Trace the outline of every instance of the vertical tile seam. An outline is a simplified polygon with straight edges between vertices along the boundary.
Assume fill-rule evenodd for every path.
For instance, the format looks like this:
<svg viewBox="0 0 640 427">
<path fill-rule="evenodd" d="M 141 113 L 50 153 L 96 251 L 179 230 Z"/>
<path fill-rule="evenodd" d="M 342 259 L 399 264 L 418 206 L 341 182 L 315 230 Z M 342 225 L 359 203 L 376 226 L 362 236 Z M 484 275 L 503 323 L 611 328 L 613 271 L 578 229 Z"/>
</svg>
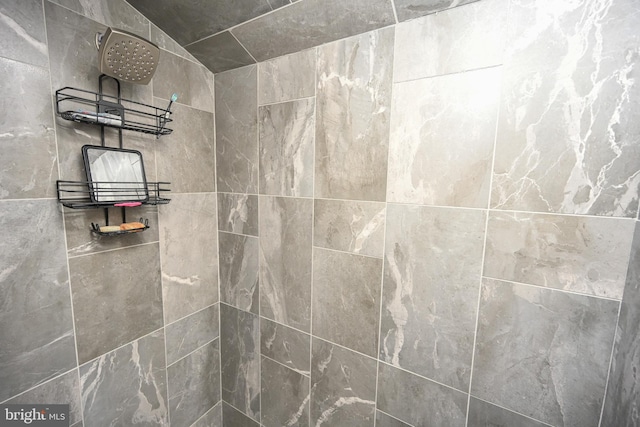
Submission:
<svg viewBox="0 0 640 427">
<path fill-rule="evenodd" d="M 262 380 L 262 360 L 261 337 L 261 322 L 260 317 L 261 313 L 260 306 L 261 295 L 260 288 L 260 271 L 261 267 L 260 254 L 260 239 L 258 236 L 258 285 L 256 291 L 258 292 L 257 315 L 257 331 L 253 334 L 258 337 L 258 342 L 254 344 L 257 348 L 258 366 L 258 394 L 259 408 L 258 423 L 262 424 L 263 411 L 262 404 L 262 391 L 263 387 Z M 260 192 L 260 132 L 259 97 L 260 79 L 259 64 L 253 56 L 233 34 L 232 35 L 245 50 L 246 50 L 256 63 L 255 66 L 256 79 L 255 94 L 256 106 L 255 110 L 256 126 L 256 168 L 257 172 L 256 177 L 257 181 L 256 186 L 258 195 Z M 259 225 L 260 224 L 259 197 L 258 199 L 258 234 L 260 234 Z"/>
<path fill-rule="evenodd" d="M 616 333 L 618 329 L 619 324 L 622 305 L 622 300 L 620 300 L 618 310 L 615 327 L 613 331 L 613 337 L 607 372 L 603 397 L 601 406 L 600 411 L 600 415 L 598 421 L 598 426 L 601 427 L 603 419 L 605 406 L 607 399 L 607 392 L 609 387 L 609 383 L 611 376 L 611 372 L 613 365 L 613 361 L 616 345 Z"/>
</svg>

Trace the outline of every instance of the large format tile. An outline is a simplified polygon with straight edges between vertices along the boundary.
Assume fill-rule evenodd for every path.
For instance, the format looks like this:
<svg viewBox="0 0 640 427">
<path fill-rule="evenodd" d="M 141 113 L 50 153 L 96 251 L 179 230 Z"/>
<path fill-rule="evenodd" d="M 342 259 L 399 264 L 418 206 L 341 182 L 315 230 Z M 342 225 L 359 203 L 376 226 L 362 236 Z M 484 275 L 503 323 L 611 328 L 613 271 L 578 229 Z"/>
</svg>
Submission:
<svg viewBox="0 0 640 427">
<path fill-rule="evenodd" d="M 0 228 L 8 231 L 0 241 L 0 332 L 0 342 L 4 343 L 0 349 L 0 402 L 67 371 L 76 366 L 74 333 L 62 220 L 57 203 L 52 200 L 34 201 L 0 201 Z"/>
<path fill-rule="evenodd" d="M 394 0 L 397 15 L 399 21 L 404 21 L 420 17 L 429 14 L 442 11 L 451 8 L 467 4 L 478 0 Z"/>
<path fill-rule="evenodd" d="M 53 121 L 49 74 L 46 69 L 35 66 L 0 58 L 0 90 L 4 94 L 0 106 L 2 113 L 0 120 L 0 145 L 3 154 L 0 160 L 0 199 L 55 197 L 55 181 L 58 177 L 58 168 Z M 2 8 L 6 6 L 0 5 L 0 22 L 2 22 Z"/>
<path fill-rule="evenodd" d="M 217 176 L 217 191 L 256 194 L 258 190 L 258 158 L 257 95 L 257 66 L 248 66 L 237 70 L 228 71 L 215 76 L 216 148 Z"/>
<path fill-rule="evenodd" d="M 380 342 L 380 357 L 387 362 L 464 391 L 468 390 L 470 376 L 484 238 L 485 215 L 482 211 L 394 205 L 388 205 L 388 212 Z"/>
<path fill-rule="evenodd" d="M 258 264 L 259 258 L 259 240 L 255 237 L 219 232 L 219 255 L 220 297 L 221 301 L 240 309 L 258 314 L 259 304 L 259 268 Z"/>
<path fill-rule="evenodd" d="M 502 63 L 509 0 L 484 0 L 472 4 L 438 13 L 397 25 L 394 55 L 394 81 L 398 82 L 498 65 Z M 422 2 L 426 0 L 400 0 L 402 4 Z M 403 12 L 399 9 L 400 21 Z"/>
<path fill-rule="evenodd" d="M 393 202 L 484 208 L 488 206 L 491 172 L 499 98 L 501 73 L 499 67 L 395 84 L 393 92 L 387 200 Z"/>
<path fill-rule="evenodd" d="M 219 305 L 215 304 L 180 320 L 165 327 L 167 362 L 169 366 L 181 358 L 213 340 L 219 336 Z"/>
<path fill-rule="evenodd" d="M 4 0 L 0 6 L 0 57 L 9 58 L 30 64 L 44 67 L 48 65 L 48 60 L 43 8 L 41 0 Z"/>
<path fill-rule="evenodd" d="M 376 412 L 376 427 L 411 427 L 411 426 L 378 410 Z"/>
<path fill-rule="evenodd" d="M 152 81 L 154 96 L 167 101 L 163 104 L 159 100 L 156 105 L 165 108 L 174 93 L 178 95 L 178 102 L 198 109 L 213 112 L 214 95 L 213 90 L 213 74 L 207 69 L 201 65 L 161 49 L 157 70 Z M 168 127 L 172 127 L 175 122 L 180 120 L 190 123 L 191 116 L 186 114 L 181 116 L 174 113 L 172 117 L 174 123 L 170 123 Z M 208 129 L 212 131 L 211 125 Z"/>
<path fill-rule="evenodd" d="M 335 427 L 373 427 L 375 414 L 376 374 L 376 361 L 367 357 L 336 346 L 324 341 L 313 338 L 311 382 L 312 387 L 311 398 L 311 425 L 325 425 Z"/>
<path fill-rule="evenodd" d="M 171 203 L 160 207 L 163 292 L 165 312 L 165 321 L 169 323 L 217 302 L 218 298 L 218 264 L 216 230 L 216 198 L 214 194 L 173 194 Z"/>
<path fill-rule="evenodd" d="M 243 24 L 230 31 L 250 53 L 259 62 L 347 37 L 393 24 L 394 18 L 391 3 L 384 0 L 352 0 L 347 2 L 338 0 L 307 0 L 296 2 L 291 6 Z"/>
<path fill-rule="evenodd" d="M 217 193 L 218 203 L 218 229 L 222 231 L 235 233 L 254 236 L 258 236 L 258 197 L 254 195 L 223 193 Z"/>
<path fill-rule="evenodd" d="M 222 417 L 223 413 L 222 407 L 222 400 L 190 427 L 223 427 L 223 419 Z"/>
<path fill-rule="evenodd" d="M 150 41 L 157 45 L 160 48 L 172 53 L 180 56 L 187 59 L 196 60 L 187 50 L 180 45 L 172 38 L 168 34 L 152 23 L 151 22 L 150 31 Z"/>
<path fill-rule="evenodd" d="M 259 159 L 260 177 L 259 184 L 260 194 L 300 197 L 313 197 L 314 144 L 315 122 L 315 105 L 314 98 L 306 99 L 259 107 Z"/>
<path fill-rule="evenodd" d="M 186 46 L 187 50 L 213 73 L 218 73 L 256 63 L 255 61 L 239 42 L 227 31 L 225 31 Z"/>
<path fill-rule="evenodd" d="M 266 356 L 284 365 L 301 374 L 310 376 L 310 336 L 304 333 L 261 317 L 260 323 L 261 355 Z"/>
<path fill-rule="evenodd" d="M 171 134 L 160 138 L 156 143 L 157 167 L 157 177 L 159 181 L 170 182 L 169 188 L 174 192 L 211 192 L 216 191 L 215 181 L 214 126 L 212 113 L 174 103 L 171 108 L 173 121 L 167 125 L 174 130 Z M 156 105 L 166 107 L 166 102 L 154 97 Z"/>
<path fill-rule="evenodd" d="M 226 305 L 221 303 L 221 327 L 220 332 L 222 399 L 255 420 L 260 420 L 260 339 L 259 320 L 258 316 Z M 228 423 L 235 426 L 236 424 Z"/>
<path fill-rule="evenodd" d="M 172 425 L 181 426 L 189 426 L 204 414 L 220 400 L 220 369 L 219 346 L 218 340 L 214 340 L 167 368 L 169 413 Z"/>
<path fill-rule="evenodd" d="M 317 79 L 317 105 L 315 151 L 315 197 L 360 200 L 384 201 L 386 193 L 387 162 L 392 81 L 393 29 L 387 28 L 333 43 L 318 48 Z"/>
<path fill-rule="evenodd" d="M 640 423 L 640 378 L 638 374 L 640 367 L 640 223 L 636 221 L 636 226 L 624 293 L 616 335 L 616 340 L 602 419 L 601 427 L 613 427 L 622 426 L 637 427 Z"/>
<path fill-rule="evenodd" d="M 130 3 L 182 45 L 191 43 L 273 10 L 282 5 L 282 0 L 275 1 L 271 0 L 237 0 L 233 2 L 228 2 L 193 0 L 188 0 L 178 3 L 168 0 L 129 0 Z"/>
<path fill-rule="evenodd" d="M 528 286 L 486 279 L 482 289 L 471 393 L 484 400 L 555 426 L 597 426 L 602 405 L 619 303 L 614 301 Z"/>
<path fill-rule="evenodd" d="M 315 248 L 314 252 L 313 265 L 313 335 L 374 357 L 377 353 L 382 269 L 382 260 L 374 258 Z"/>
<path fill-rule="evenodd" d="M 504 80 L 496 149 L 492 195 L 492 206 L 501 209 L 633 217 L 637 214 L 640 185 L 640 146 L 637 142 L 640 125 L 635 119 L 640 111 L 640 87 L 631 75 L 640 62 L 640 35 L 637 30 L 640 8 L 637 2 L 623 0 L 604 4 L 592 1 L 570 3 L 527 0 L 511 4 L 508 55 L 505 60 Z"/>
<path fill-rule="evenodd" d="M 258 104 L 261 105 L 287 101 L 314 96 L 315 90 L 316 49 L 309 49 L 267 61 L 258 64 L 258 78 L 259 82 L 258 91 Z"/>
<path fill-rule="evenodd" d="M 504 409 L 472 397 L 470 402 L 467 427 L 509 427 L 513 426 L 524 427 L 543 427 L 547 425 L 545 424 Z"/>
<path fill-rule="evenodd" d="M 459 391 L 425 379 L 380 362 L 378 376 L 377 408 L 401 420 L 416 426 L 453 427 L 465 427 L 468 394 Z"/>
<path fill-rule="evenodd" d="M 77 422 L 81 422 L 82 416 L 82 412 L 80 400 L 80 386 L 78 370 L 74 369 L 66 373 L 39 386 L 17 396 L 5 402 L 7 404 L 69 404 L 69 424 L 72 425 Z"/>
<path fill-rule="evenodd" d="M 371 202 L 328 200 L 316 199 L 314 206 L 314 245 L 320 247 L 376 257 L 382 257 L 384 241 L 385 215 L 385 203 Z"/>
<path fill-rule="evenodd" d="M 222 404 L 222 413 L 224 422 L 224 426 L 243 427 L 260 427 L 258 423 L 247 416 L 230 405 L 223 401 Z"/>
<path fill-rule="evenodd" d="M 83 363 L 114 349 L 155 330 L 163 325 L 162 290 L 160 274 L 160 257 L 158 244 L 149 244 L 73 258 L 69 260 L 79 363 Z"/>
<path fill-rule="evenodd" d="M 625 279 L 633 235 L 634 221 L 618 219 L 519 213 L 502 213 L 493 211 L 489 217 L 484 268 L 483 276 L 618 299 L 622 299 Z"/>
<path fill-rule="evenodd" d="M 260 196 L 259 204 L 260 218 L 260 314 L 278 322 L 308 332 L 310 328 L 311 314 L 312 237 L 312 229 L 313 201 L 309 199 L 300 199 Z"/>
<path fill-rule="evenodd" d="M 261 423 L 266 427 L 296 426 L 300 427 L 309 426 L 309 413 L 310 381 L 309 377 L 304 376 L 297 372 L 279 364 L 265 357 L 262 357 L 261 376 L 261 402 L 262 408 Z"/>
<path fill-rule="evenodd" d="M 163 332 L 157 331 L 112 352 L 103 355 L 97 359 L 80 367 L 80 375 L 84 420 L 87 426 L 124 426 L 141 424 L 147 426 L 168 426 L 166 378 Z"/>
</svg>

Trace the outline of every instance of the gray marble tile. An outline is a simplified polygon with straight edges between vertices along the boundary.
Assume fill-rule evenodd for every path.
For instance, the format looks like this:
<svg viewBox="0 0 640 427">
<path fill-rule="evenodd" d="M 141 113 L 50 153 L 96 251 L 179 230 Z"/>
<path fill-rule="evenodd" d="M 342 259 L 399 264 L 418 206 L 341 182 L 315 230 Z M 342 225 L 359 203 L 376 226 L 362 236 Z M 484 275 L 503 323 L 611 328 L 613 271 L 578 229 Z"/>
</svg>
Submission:
<svg viewBox="0 0 640 427">
<path fill-rule="evenodd" d="M 70 405 L 69 412 L 69 424 L 72 425 L 77 422 L 81 422 L 82 416 L 82 412 L 80 400 L 80 391 L 78 370 L 74 369 L 66 373 L 37 387 L 19 395 L 3 403 L 6 404 L 31 404 L 35 403 L 50 404 L 66 404 Z"/>
<path fill-rule="evenodd" d="M 261 377 L 261 403 L 262 407 L 261 424 L 267 427 L 295 426 L 299 427 L 309 426 L 310 378 L 262 356 Z"/>
<path fill-rule="evenodd" d="M 94 2 L 90 0 L 49 0 L 102 24 L 134 33 L 144 38 L 149 39 L 149 29 L 150 23 L 148 19 L 125 1 L 119 0 L 104 2 Z"/>
<path fill-rule="evenodd" d="M 221 356 L 222 399 L 255 420 L 260 420 L 260 339 L 259 320 L 258 316 L 229 306 L 221 303 L 221 325 L 220 334 Z M 225 425 L 240 425 L 226 421 L 226 411 L 224 411 Z"/>
<path fill-rule="evenodd" d="M 219 342 L 217 339 L 204 346 L 167 368 L 169 413 L 172 426 L 189 426 L 203 415 L 220 400 L 220 371 Z"/>
<path fill-rule="evenodd" d="M 4 230 L 10 230 L 0 242 L 0 342 L 12 344 L 0 346 L 0 402 L 68 371 L 76 366 L 75 344 L 68 275 L 66 266 L 65 247 L 62 220 L 57 203 L 53 200 L 0 201 L 0 227 Z"/>
<path fill-rule="evenodd" d="M 218 230 L 253 236 L 258 236 L 258 197 L 254 195 L 223 193 L 218 193 Z"/>
<path fill-rule="evenodd" d="M 449 209 L 398 205 L 388 205 L 388 212 L 380 341 L 380 359 L 389 363 L 430 378 L 441 383 L 466 391 L 469 385 L 484 241 L 485 213 L 478 210 Z"/>
<path fill-rule="evenodd" d="M 336 0 L 308 0 L 295 3 L 291 6 L 241 25 L 230 31 L 252 55 L 259 62 L 319 45 L 393 24 L 395 21 L 391 3 L 383 0 L 353 0 L 348 2 Z"/>
<path fill-rule="evenodd" d="M 382 267 L 382 260 L 374 258 L 315 248 L 313 262 L 313 335 L 319 337 L 368 355 L 375 357 L 377 352 L 378 340 Z"/>
<path fill-rule="evenodd" d="M 249 66 L 219 74 L 215 76 L 216 148 L 217 174 L 217 191 L 256 194 L 258 190 L 258 149 L 257 104 L 257 66 Z"/>
<path fill-rule="evenodd" d="M 485 258 L 483 275 L 488 277 L 566 290 L 615 299 L 622 299 L 634 228 L 634 221 L 621 219 L 518 213 L 502 213 L 493 211 L 489 217 Z"/>
<path fill-rule="evenodd" d="M 394 32 L 391 27 L 326 45 L 318 48 L 317 81 L 317 96 L 315 164 L 315 197 L 379 201 L 385 201 L 391 96 L 392 65 Z"/>
<path fill-rule="evenodd" d="M 387 200 L 393 202 L 434 205 L 484 208 L 488 207 L 491 173 L 500 88 L 501 76 L 499 67 L 394 84 L 391 118 L 391 126 Z"/>
<path fill-rule="evenodd" d="M 284 198 L 261 196 L 259 201 L 260 221 L 260 278 L 261 290 L 260 315 L 306 332 L 310 331 L 311 309 L 312 243 L 312 229 L 313 201 L 309 199 Z"/>
<path fill-rule="evenodd" d="M 182 45 L 191 43 L 266 13 L 282 5 L 282 1 L 256 0 L 237 0 L 233 2 L 225 2 L 201 0 L 188 0 L 178 3 L 168 0 L 130 0 L 130 3 Z"/>
<path fill-rule="evenodd" d="M 315 90 L 316 49 L 310 49 L 284 56 L 271 60 L 262 62 L 258 64 L 258 78 L 259 82 L 258 91 L 258 104 L 261 105 L 287 101 L 314 96 Z"/>
<path fill-rule="evenodd" d="M 80 376 L 84 421 L 89 426 L 141 425 L 150 426 L 165 426 L 169 424 L 167 405 L 166 374 L 163 332 L 157 331 L 114 351 L 106 354 L 80 367 Z"/>
<path fill-rule="evenodd" d="M 472 397 L 470 398 L 469 411 L 467 427 L 509 427 L 513 426 L 526 427 L 543 427 L 548 425 L 526 417 Z"/>
<path fill-rule="evenodd" d="M 320 426 L 347 427 L 373 426 L 375 415 L 376 361 L 319 339 L 313 338 L 311 381 L 311 425 Z"/>
<path fill-rule="evenodd" d="M 466 6 L 452 9 L 397 25 L 394 55 L 394 81 L 398 82 L 498 65 L 502 63 L 509 0 L 483 0 Z M 404 13 L 402 9 L 403 3 L 424 3 L 424 0 L 401 0 L 398 12 L 400 21 Z"/>
<path fill-rule="evenodd" d="M 205 111 L 213 112 L 214 95 L 213 90 L 213 79 L 211 71 L 201 65 L 161 49 L 157 70 L 152 81 L 154 96 L 167 101 L 157 101 L 156 105 L 166 108 L 171 97 L 175 92 L 178 96 L 177 102 Z M 175 126 L 175 121 L 182 121 L 190 123 L 190 115 L 184 115 L 172 114 L 173 122 L 168 127 Z M 213 128 L 209 125 L 208 129 L 211 133 Z"/>
<path fill-rule="evenodd" d="M 376 411 L 376 427 L 411 427 L 410 425 L 396 419 L 380 411 Z"/>
<path fill-rule="evenodd" d="M 169 124 L 173 131 L 170 135 L 164 136 L 156 144 L 157 176 L 159 181 L 171 182 L 170 186 L 171 192 L 211 192 L 216 190 L 215 183 L 215 159 L 213 130 L 214 126 L 212 113 L 206 112 L 175 103 L 172 106 L 172 117 L 174 121 Z M 155 105 L 166 106 L 165 101 L 155 98 Z"/>
<path fill-rule="evenodd" d="M 114 349 L 155 330 L 163 325 L 162 292 L 160 273 L 160 257 L 158 245 L 154 243 L 79 257 L 69 259 L 72 292 L 79 363 L 83 363 Z"/>
<path fill-rule="evenodd" d="M 213 73 L 218 73 L 253 64 L 256 62 L 245 49 L 229 31 L 223 32 L 201 40 L 187 46 L 186 49 Z"/>
<path fill-rule="evenodd" d="M 222 402 L 223 424 L 224 426 L 243 427 L 260 427 L 258 423 L 245 415 L 244 414 L 225 402 Z"/>
<path fill-rule="evenodd" d="M 394 0 L 397 15 L 400 22 L 405 21 L 433 13 L 443 11 L 447 9 L 471 3 L 478 0 Z"/>
<path fill-rule="evenodd" d="M 98 91 L 98 78 L 100 74 L 98 67 L 98 52 L 95 46 L 95 33 L 100 32 L 104 33 L 107 27 L 91 19 L 45 0 L 44 4 L 52 86 L 54 90 L 67 86 L 93 91 Z M 123 98 L 149 104 L 153 103 L 152 94 L 152 87 L 149 85 L 123 84 L 121 86 Z M 88 8 L 105 12 L 92 2 L 83 4 Z M 108 89 L 104 91 L 110 94 L 116 95 Z M 111 5 L 104 8 L 110 10 Z M 111 88 L 105 85 L 105 89 Z"/>
<path fill-rule="evenodd" d="M 220 232 L 218 236 L 219 242 L 219 264 L 220 286 L 220 297 L 221 301 L 240 309 L 258 314 L 259 304 L 259 238 Z"/>
<path fill-rule="evenodd" d="M 217 404 L 197 421 L 190 427 L 223 427 L 222 410 L 223 403 L 222 401 Z"/>
<path fill-rule="evenodd" d="M 299 197 L 313 197 L 314 178 L 313 174 L 314 164 L 315 103 L 313 98 L 259 107 L 259 163 L 260 173 L 259 186 L 260 194 Z"/>
<path fill-rule="evenodd" d="M 48 59 L 42 0 L 4 0 L 0 6 L 0 56 L 43 67 L 48 66 Z"/>
<path fill-rule="evenodd" d="M 169 323 L 217 302 L 218 298 L 218 263 L 216 225 L 216 198 L 214 194 L 173 194 L 171 203 L 160 207 L 163 296 L 164 301 L 165 321 Z"/>
<path fill-rule="evenodd" d="M 616 339 L 612 364 L 610 372 L 601 425 L 603 427 L 612 427 L 623 426 L 636 427 L 640 425 L 640 379 L 637 374 L 640 366 L 640 223 L 636 222 L 635 232 L 622 304 L 616 334 Z"/>
<path fill-rule="evenodd" d="M 58 169 L 50 85 L 49 74 L 46 69 L 35 66 L 0 58 L 0 90 L 3 94 L 1 106 L 3 112 L 0 121 L 0 136 L 3 152 L 0 162 L 0 199 L 55 197 L 55 181 L 58 177 Z M 0 24 L 3 19 L 2 10 L 4 3 L 0 8 Z M 0 40 L 4 38 L 0 34 Z"/>
<path fill-rule="evenodd" d="M 260 318 L 261 355 L 266 356 L 284 365 L 301 374 L 308 376 L 310 375 L 310 336 L 294 329 L 276 323 L 264 318 Z"/>
<path fill-rule="evenodd" d="M 162 30 L 158 27 L 155 24 L 151 23 L 150 28 L 150 36 L 149 40 L 161 48 L 169 52 L 182 57 L 190 60 L 197 61 L 196 58 L 180 45 L 172 38 Z"/>
<path fill-rule="evenodd" d="M 125 212 L 125 222 L 139 221 L 141 218 L 149 220 L 149 228 L 143 232 L 116 236 L 100 236 L 91 232 L 93 222 L 101 226 L 106 224 L 104 209 L 64 209 L 65 229 L 69 256 L 76 256 L 89 254 L 97 252 L 159 241 L 158 211 L 157 206 L 145 205 L 139 207 L 127 208 Z M 108 209 L 109 225 L 120 225 L 123 221 L 121 208 Z"/>
<path fill-rule="evenodd" d="M 640 146 L 637 141 L 640 125 L 635 118 L 640 110 L 640 104 L 634 101 L 640 97 L 640 87 L 631 77 L 632 70 L 640 64 L 640 35 L 637 31 L 639 6 L 637 2 L 625 1 L 610 2 L 602 6 L 591 1 L 568 5 L 527 0 L 511 4 L 508 53 L 505 64 L 501 111 L 499 120 L 492 193 L 492 206 L 499 209 L 635 217 L 637 213 L 640 188 Z"/>
<path fill-rule="evenodd" d="M 212 341 L 219 336 L 219 305 L 215 304 L 180 320 L 165 327 L 167 362 L 169 366 L 181 358 L 207 343 Z"/>
<path fill-rule="evenodd" d="M 345 201 L 316 199 L 314 206 L 314 246 L 377 257 L 383 257 L 384 234 L 386 211 L 384 203 L 352 201 Z"/>
<path fill-rule="evenodd" d="M 378 376 L 377 408 L 403 421 L 415 426 L 454 427 L 465 427 L 468 395 L 459 391 L 428 380 L 380 362 Z"/>
<path fill-rule="evenodd" d="M 485 279 L 482 290 L 474 362 L 474 371 L 471 392 L 474 396 L 549 424 L 560 426 L 597 426 L 602 405 L 619 304 L 618 302 L 529 286 Z"/>
</svg>

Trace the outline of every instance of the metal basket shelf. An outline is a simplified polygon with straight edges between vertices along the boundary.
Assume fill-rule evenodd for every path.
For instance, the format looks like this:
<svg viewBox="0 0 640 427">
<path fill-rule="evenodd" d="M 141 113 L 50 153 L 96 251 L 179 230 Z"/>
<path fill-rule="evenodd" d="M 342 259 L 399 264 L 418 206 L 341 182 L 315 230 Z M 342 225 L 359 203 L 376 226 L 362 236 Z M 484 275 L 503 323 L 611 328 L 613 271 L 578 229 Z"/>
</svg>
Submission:
<svg viewBox="0 0 640 427">
<path fill-rule="evenodd" d="M 172 200 L 165 196 L 170 190 L 168 186 L 170 182 L 125 182 L 107 183 L 95 181 L 66 181 L 58 180 L 57 185 L 57 200 L 66 207 L 74 209 L 102 208 L 111 207 L 131 207 L 143 205 L 150 205 L 167 204 Z"/>
<path fill-rule="evenodd" d="M 134 101 L 90 91 L 66 86 L 56 91 L 56 113 L 64 119 L 77 122 L 133 131 L 159 136 L 171 134 L 173 130 L 165 126 L 172 121 L 170 110 L 156 107 Z"/>
<path fill-rule="evenodd" d="M 116 231 L 100 231 L 100 226 L 95 223 L 91 223 L 91 230 L 94 234 L 104 236 L 116 236 L 121 235 L 141 232 L 149 229 L 148 219 L 140 218 L 139 222 L 143 225 L 143 227 Z"/>
</svg>

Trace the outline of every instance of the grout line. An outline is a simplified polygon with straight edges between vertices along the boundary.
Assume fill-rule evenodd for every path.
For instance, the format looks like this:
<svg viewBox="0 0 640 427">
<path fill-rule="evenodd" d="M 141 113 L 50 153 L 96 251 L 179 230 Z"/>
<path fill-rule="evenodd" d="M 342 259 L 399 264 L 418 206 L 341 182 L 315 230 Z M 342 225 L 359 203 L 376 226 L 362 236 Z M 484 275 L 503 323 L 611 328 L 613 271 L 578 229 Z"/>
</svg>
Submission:
<svg viewBox="0 0 640 427">
<path fill-rule="evenodd" d="M 248 238 L 259 239 L 259 237 L 257 236 L 240 233 L 237 233 L 224 230 L 218 230 L 218 234 L 222 233 L 227 235 L 238 236 L 246 237 Z"/>
<path fill-rule="evenodd" d="M 380 359 L 379 363 L 404 372 L 419 378 L 441 386 L 449 389 L 461 394 L 468 394 L 467 392 L 446 384 L 412 371 L 407 370 L 407 369 L 400 366 L 394 365 Z M 355 350 L 347 349 L 351 351 Z M 372 356 L 366 356 L 370 358 Z"/>
<path fill-rule="evenodd" d="M 618 312 L 615 329 L 614 328 L 613 335 L 612 346 L 610 356 L 609 367 L 608 365 L 607 375 L 602 403 L 598 425 L 598 426 L 602 426 L 602 422 L 604 415 L 605 404 L 606 404 L 610 378 L 613 365 L 613 361 L 617 342 L 616 337 L 619 325 L 622 306 L 622 300 L 619 304 Z"/>
<path fill-rule="evenodd" d="M 290 103 L 308 100 L 311 101 L 311 100 L 315 100 L 315 95 L 311 95 L 311 96 L 302 97 L 284 100 L 285 101 L 279 101 L 260 104 L 257 106 L 262 107 L 275 106 Z M 315 104 L 314 106 L 314 118 L 315 116 Z"/>
<path fill-rule="evenodd" d="M 76 366 L 66 371 L 56 375 L 55 376 L 35 385 L 8 398 L 0 402 L 0 404 L 7 404 L 11 400 L 21 396 L 40 387 L 45 385 L 62 377 L 68 374 L 74 370 L 78 371 L 79 369 L 77 365 Z"/>
<path fill-rule="evenodd" d="M 167 369 L 172 366 L 192 355 L 198 351 L 211 344 L 216 341 L 220 337 L 217 337 L 210 340 L 196 348 L 190 352 L 182 356 L 166 366 Z"/>
<path fill-rule="evenodd" d="M 261 247 L 259 237 L 257 238 L 258 248 L 258 281 L 256 291 L 258 295 L 257 314 L 257 327 L 258 329 L 256 333 L 258 337 L 258 341 L 255 345 L 257 349 L 258 359 L 259 409 L 258 421 L 261 425 L 263 416 L 262 399 L 262 371 L 261 332 L 260 309 L 260 300 L 261 296 L 260 289 L 260 268 L 261 270 L 260 253 Z M 258 100 L 259 96 L 260 80 L 259 65 L 256 65 L 256 89 L 255 93 L 256 107 L 255 111 L 256 127 L 256 154 L 257 184 L 258 194 L 260 191 L 260 120 Z M 229 32 L 240 45 L 244 49 L 248 52 L 251 57 L 255 60 L 251 54 L 230 31 Z M 258 222 L 259 220 L 259 198 L 257 207 L 258 213 Z"/>
<path fill-rule="evenodd" d="M 344 254 L 348 255 L 353 256 L 378 260 L 378 261 L 383 260 L 383 256 L 375 256 L 369 255 L 353 252 L 342 250 L 331 248 L 324 247 L 320 246 L 312 245 L 313 250 L 314 249 L 318 249 L 331 252 Z"/>
<path fill-rule="evenodd" d="M 210 304 L 210 305 L 193 312 L 177 319 L 171 322 L 165 324 L 165 327 L 171 326 L 188 318 L 204 311 L 210 309 L 219 303 L 217 302 Z"/>
<path fill-rule="evenodd" d="M 198 423 L 199 421 L 204 419 L 208 414 L 212 413 L 216 406 L 220 405 L 221 407 L 221 415 L 222 413 L 222 401 L 220 400 L 215 404 L 208 410 L 191 424 L 189 425 L 192 427 Z"/>
<path fill-rule="evenodd" d="M 394 419 L 410 427 L 414 427 L 414 425 L 400 419 L 386 412 L 379 409 L 375 409 L 378 411 L 393 419 Z"/>
<path fill-rule="evenodd" d="M 94 252 L 84 254 L 74 255 L 69 255 L 68 258 L 71 259 L 75 259 L 85 257 L 112 252 L 122 250 L 144 246 L 156 244 L 160 244 L 159 240 L 153 240 L 155 241 L 146 242 L 138 244 L 125 246 L 117 248 L 113 248 Z"/>
<path fill-rule="evenodd" d="M 255 419 L 248 415 L 243 411 L 239 409 L 227 401 L 222 400 L 220 401 L 232 408 L 239 413 L 245 417 L 250 420 L 254 423 L 258 424 L 258 425 L 262 426 L 262 423 L 259 422 L 255 420 Z M 223 425 L 225 425 L 224 422 L 223 420 Z"/>
<path fill-rule="evenodd" d="M 399 24 L 398 16 L 397 12 L 397 8 L 395 4 L 395 0 L 390 0 L 392 8 L 395 21 L 395 25 Z M 395 49 L 394 50 L 395 52 Z"/>
<path fill-rule="evenodd" d="M 393 85 L 414 82 L 424 80 L 428 80 L 451 76 L 462 74 L 471 73 L 478 71 L 486 70 L 503 66 L 502 62 L 494 64 L 475 68 L 467 69 L 440 74 L 421 76 L 404 80 L 393 81 Z"/>
<path fill-rule="evenodd" d="M 57 197 L 44 197 L 40 198 L 34 198 L 14 199 L 4 199 L 0 200 L 0 203 L 9 202 L 36 202 L 48 200 L 52 200 L 57 201 Z"/>
<path fill-rule="evenodd" d="M 317 139 L 316 139 L 318 123 L 317 117 L 318 83 L 318 62 L 319 50 L 316 46 L 314 49 L 314 78 L 313 82 L 314 86 L 313 103 L 313 120 L 314 124 L 312 166 L 311 172 L 312 174 L 312 200 L 313 198 L 311 229 L 311 269 L 310 292 L 310 299 L 309 348 L 309 385 L 308 394 L 309 398 L 308 419 L 308 425 L 312 426 L 312 408 L 313 402 L 312 398 L 313 384 L 312 372 L 313 370 L 313 317 L 314 277 L 314 248 L 315 234 L 316 178 L 316 155 Z"/>
<path fill-rule="evenodd" d="M 300 371 L 302 370 L 295 369 L 271 357 L 261 354 L 261 357 L 269 360 L 291 371 L 299 374 L 307 378 L 310 378 L 310 370 L 309 373 L 303 373 L 306 371 Z"/>
<path fill-rule="evenodd" d="M 555 427 L 552 425 L 547 423 L 526 415 L 510 409 L 495 403 L 480 398 L 474 395 L 473 398 L 484 403 L 494 406 L 510 413 L 512 413 L 536 422 L 545 426 L 551 427 Z"/>
<path fill-rule="evenodd" d="M 545 290 L 559 292 L 583 297 L 592 298 L 616 302 L 621 302 L 621 299 L 614 298 L 601 296 L 590 294 L 582 293 L 574 291 L 562 289 L 547 287 L 539 285 L 521 282 L 506 279 L 496 278 L 483 275 L 482 278 L 492 280 L 498 281 L 506 283 L 536 288 L 540 290 Z"/>
<path fill-rule="evenodd" d="M 240 46 L 253 60 L 256 65 L 258 65 L 260 61 L 257 60 L 254 56 L 235 35 L 235 34 L 232 33 L 230 29 L 228 29 L 229 34 L 233 37 Z M 258 99 L 256 95 L 256 103 Z M 246 64 L 249 65 L 253 65 L 251 64 Z"/>
</svg>

